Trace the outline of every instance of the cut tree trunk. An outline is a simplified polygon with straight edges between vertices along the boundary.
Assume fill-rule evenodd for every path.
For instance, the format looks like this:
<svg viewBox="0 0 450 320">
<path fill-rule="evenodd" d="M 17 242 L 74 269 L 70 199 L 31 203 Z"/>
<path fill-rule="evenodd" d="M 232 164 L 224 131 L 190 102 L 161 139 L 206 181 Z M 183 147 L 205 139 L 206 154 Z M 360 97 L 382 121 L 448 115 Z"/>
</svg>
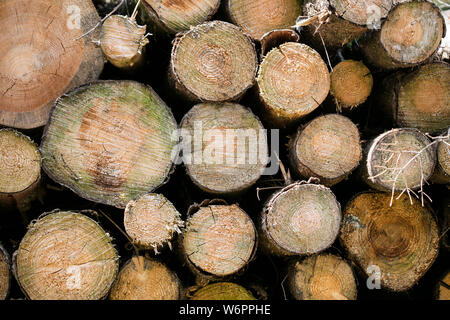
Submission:
<svg viewBox="0 0 450 320">
<path fill-rule="evenodd" d="M 192 294 L 189 298 L 191 300 L 256 300 L 252 293 L 243 287 L 237 284 L 229 282 L 220 282 L 218 283 L 210 284 L 198 290 Z"/>
<path fill-rule="evenodd" d="M 336 65 L 331 73 L 331 83 L 330 92 L 332 95 L 339 111 L 343 109 L 352 109 L 364 103 L 372 92 L 373 82 L 373 78 L 369 69 L 360 61 L 349 60 L 345 60 Z"/>
<path fill-rule="evenodd" d="M 41 0 L 3 0 L 0 5 L 0 27 L 2 31 L 0 38 L 0 124 L 11 127 L 27 129 L 42 126 L 47 123 L 51 108 L 58 97 L 65 92 L 85 83 L 97 79 L 102 70 L 104 62 L 101 50 L 92 42 L 98 40 L 99 32 L 94 32 L 83 38 L 77 39 L 97 24 L 100 20 L 91 0 L 65 0 L 61 1 Z"/>
<path fill-rule="evenodd" d="M 141 26 L 136 23 L 135 19 L 127 16 L 116 15 L 112 15 L 104 21 L 101 31 L 100 40 L 100 44 L 103 52 L 110 63 L 119 68 L 129 69 L 141 64 L 143 60 L 143 50 L 148 41 L 146 33 L 146 26 Z"/>
<path fill-rule="evenodd" d="M 193 182 L 204 191 L 216 194 L 234 194 L 249 188 L 258 180 L 265 170 L 268 158 L 268 147 L 267 138 L 264 132 L 264 128 L 258 118 L 248 109 L 239 104 L 231 103 L 203 103 L 195 106 L 186 114 L 181 123 L 181 130 L 183 158 L 187 173 Z"/>
<path fill-rule="evenodd" d="M 140 15 L 142 20 L 151 25 L 155 25 L 157 29 L 165 32 L 171 34 L 189 30 L 193 27 L 202 23 L 210 19 L 215 14 L 218 9 L 220 4 L 220 0 L 141 0 L 140 11 Z M 137 3 L 137 0 L 132 0 L 132 3 Z"/>
<path fill-rule="evenodd" d="M 297 261 L 291 265 L 288 278 L 290 291 L 293 297 L 298 300 L 356 300 L 357 296 L 357 289 L 356 280 L 351 266 L 344 260 L 337 256 L 329 254 L 321 254 L 308 257 L 301 261 Z"/>
<path fill-rule="evenodd" d="M 316 0 L 305 0 L 303 6 L 303 13 L 304 17 L 298 17 L 297 26 L 303 28 L 306 39 L 317 49 L 323 52 L 327 50 L 333 51 L 363 36 L 368 31 L 367 24 L 371 28 L 373 24 L 378 22 L 372 18 L 375 11 L 380 14 L 374 18 L 380 19 L 386 16 L 392 5 L 391 0 L 382 0 L 358 1 L 356 6 L 356 1 Z"/>
<path fill-rule="evenodd" d="M 32 300 L 93 300 L 100 299 L 106 296 L 117 275 L 119 256 L 111 241 L 110 236 L 93 220 L 84 214 L 65 211 L 54 211 L 40 218 L 29 226 L 28 230 L 21 242 L 15 258 L 15 269 L 17 280 L 25 294 Z"/>
<path fill-rule="evenodd" d="M 446 272 L 445 276 L 438 282 L 437 289 L 437 300 L 450 300 L 450 272 Z"/>
<path fill-rule="evenodd" d="M 390 193 L 366 192 L 354 197 L 347 205 L 344 212 L 343 226 L 341 230 L 340 239 L 352 259 L 357 262 L 363 271 L 375 281 L 379 280 L 382 287 L 395 291 L 403 291 L 412 287 L 425 273 L 435 260 L 439 250 L 439 232 L 431 210 L 415 199 L 411 199 L 405 194 L 390 206 Z"/>
<path fill-rule="evenodd" d="M 176 300 L 180 299 L 181 291 L 181 285 L 177 275 L 162 263 L 155 260 L 151 260 L 142 256 L 135 256 L 122 267 L 118 275 L 117 279 L 112 288 L 109 297 L 110 300 Z"/>
<path fill-rule="evenodd" d="M 378 91 L 379 103 L 382 113 L 386 115 L 387 120 L 390 121 L 389 125 L 395 125 L 401 127 L 410 127 L 417 128 L 424 132 L 432 134 L 439 133 L 448 127 L 450 120 L 450 64 L 436 62 L 421 66 L 414 70 L 406 72 L 402 71 L 393 74 L 385 78 L 382 82 Z"/>
<path fill-rule="evenodd" d="M 41 156 L 37 145 L 28 137 L 19 132 L 12 129 L 0 129 L 0 208 L 4 210 L 18 209 L 21 213 L 30 209 L 33 201 L 39 198 L 41 171 Z"/>
<path fill-rule="evenodd" d="M 437 50 L 445 33 L 445 22 L 440 10 L 436 5 L 426 1 L 412 1 L 399 4 L 391 11 L 382 25 L 380 30 L 372 33 L 361 42 L 362 51 L 369 64 L 381 69 L 393 69 L 410 67 L 427 61 Z"/>
<path fill-rule="evenodd" d="M 41 145 L 41 150 L 43 157 L 43 168 L 52 179 L 69 188 L 82 197 L 94 201 L 124 208 L 129 201 L 153 190 L 166 181 L 173 165 L 178 140 L 176 134 L 177 125 L 169 108 L 150 87 L 131 81 L 100 81 L 77 89 L 59 99 L 52 114 L 50 121 L 45 130 Z"/>
<path fill-rule="evenodd" d="M 246 34 L 250 36 L 253 40 L 260 41 L 264 34 L 275 29 L 289 28 L 295 25 L 297 17 L 302 15 L 301 1 L 297 0 L 227 0 L 226 5 L 226 9 L 231 20 L 235 24 L 241 27 Z"/>
<path fill-rule="evenodd" d="M 405 191 L 409 194 L 410 191 L 420 189 L 422 193 L 422 188 L 433 174 L 436 163 L 436 157 L 435 150 L 433 146 L 437 141 L 432 142 L 422 133 L 416 129 L 393 129 L 380 135 L 370 142 L 366 148 L 364 160 L 361 167 L 363 180 L 373 188 L 382 191 L 400 192 Z"/>
<path fill-rule="evenodd" d="M 135 244 L 146 249 L 152 249 L 158 254 L 158 248 L 163 248 L 166 246 L 172 247 L 171 242 L 175 233 L 180 233 L 184 223 L 181 219 L 181 215 L 169 200 L 161 194 L 145 194 L 136 200 L 132 200 L 126 205 L 124 216 L 124 224 L 126 232 L 131 238 Z"/>
<path fill-rule="evenodd" d="M 196 26 L 189 31 L 178 36 L 173 45 L 170 64 L 169 77 L 172 86 L 186 99 L 194 101 L 226 101 L 235 100 L 242 96 L 254 84 L 257 68 L 257 57 L 254 45 L 250 39 L 237 26 L 221 21 L 212 21 Z"/>
<path fill-rule="evenodd" d="M 290 255 L 305 255 L 317 253 L 329 247 L 335 240 L 338 234 L 341 220 L 341 211 L 340 206 L 331 190 L 321 185 L 307 184 L 301 182 L 297 182 L 286 187 L 274 195 L 265 206 L 261 218 L 261 241 L 263 248 L 270 253 L 283 256 Z"/>
<path fill-rule="evenodd" d="M 183 255 L 191 270 L 197 277 L 197 281 L 204 279 L 218 279 L 233 275 L 247 266 L 247 265 L 253 258 L 256 251 L 257 243 L 257 236 L 255 227 L 250 217 L 237 205 L 209 205 L 202 207 L 189 217 L 181 240 Z"/>
<path fill-rule="evenodd" d="M 343 116 L 335 114 L 329 114 L 317 118 L 313 120 L 304 127 L 300 127 L 297 133 L 291 140 L 289 146 L 289 157 L 292 169 L 299 175 L 304 178 L 316 177 L 320 179 L 320 183 L 327 186 L 331 186 L 345 179 L 360 163 L 362 156 L 362 151 L 360 137 L 357 126 L 349 119 Z"/>
<path fill-rule="evenodd" d="M 9 292 L 10 286 L 10 261 L 9 256 L 4 248 L 0 244 L 0 300 L 5 300 L 7 297 Z"/>
<path fill-rule="evenodd" d="M 271 50 L 266 56 L 261 64 L 257 80 L 260 99 L 263 105 L 262 112 L 267 121 L 272 125 L 278 127 L 283 127 L 294 123 L 317 108 L 325 99 L 329 93 L 330 85 L 330 77 L 328 69 L 325 63 L 317 52 L 306 45 L 292 42 L 282 44 L 278 47 Z"/>
<path fill-rule="evenodd" d="M 450 129 L 441 134 L 442 139 L 437 145 L 437 163 L 436 168 L 434 174 L 432 178 L 433 183 L 442 184 L 449 184 L 450 182 Z"/>
</svg>

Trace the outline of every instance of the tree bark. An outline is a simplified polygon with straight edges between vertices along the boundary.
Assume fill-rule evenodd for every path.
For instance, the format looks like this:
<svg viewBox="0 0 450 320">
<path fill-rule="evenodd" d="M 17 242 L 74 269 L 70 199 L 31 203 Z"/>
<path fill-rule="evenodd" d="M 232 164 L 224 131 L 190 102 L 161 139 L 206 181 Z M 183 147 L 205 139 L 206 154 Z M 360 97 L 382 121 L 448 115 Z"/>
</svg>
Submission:
<svg viewBox="0 0 450 320">
<path fill-rule="evenodd" d="M 45 130 L 41 145 L 41 150 L 43 157 L 43 168 L 52 179 L 69 188 L 82 197 L 97 202 L 108 204 L 123 209 L 129 201 L 151 191 L 166 182 L 172 168 L 178 141 L 176 133 L 177 125 L 171 111 L 151 88 L 133 81 L 100 81 L 79 88 L 58 100 L 49 123 Z"/>
<path fill-rule="evenodd" d="M 36 128 L 45 125 L 48 120 L 51 108 L 59 96 L 65 92 L 90 81 L 97 79 L 103 68 L 104 62 L 101 50 L 92 42 L 98 40 L 99 34 L 96 30 L 83 38 L 79 37 L 95 26 L 100 20 L 95 8 L 90 0 L 65 0 L 61 1 L 41 0 L 34 1 L 20 0 L 5 0 L 0 3 L 0 28 L 2 29 L 0 61 L 0 124 L 11 127 L 26 129 Z M 20 11 L 20 15 L 15 14 Z"/>
<path fill-rule="evenodd" d="M 344 217 L 340 237 L 342 244 L 348 252 L 352 260 L 358 263 L 362 270 L 375 281 L 378 275 L 381 286 L 392 291 L 403 291 L 412 287 L 425 273 L 435 260 L 439 250 L 439 232 L 432 211 L 415 199 L 410 200 L 405 194 L 390 206 L 390 197 L 389 193 L 365 192 L 354 197 L 347 205 L 344 211 Z"/>
<path fill-rule="evenodd" d="M 81 213 L 65 211 L 55 211 L 42 216 L 29 226 L 28 230 L 21 242 L 15 260 L 15 266 L 17 281 L 26 295 L 33 300 L 73 300 L 100 299 L 106 296 L 117 275 L 119 255 L 111 242 L 110 236 L 92 219 Z"/>
</svg>

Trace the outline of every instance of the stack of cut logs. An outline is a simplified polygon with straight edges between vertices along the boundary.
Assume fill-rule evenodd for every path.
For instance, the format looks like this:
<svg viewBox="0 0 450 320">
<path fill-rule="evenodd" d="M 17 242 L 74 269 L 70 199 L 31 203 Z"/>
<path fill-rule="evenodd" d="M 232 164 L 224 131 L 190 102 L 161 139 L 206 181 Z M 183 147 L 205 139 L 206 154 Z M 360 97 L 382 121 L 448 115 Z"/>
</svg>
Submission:
<svg viewBox="0 0 450 320">
<path fill-rule="evenodd" d="M 441 0 L 171 0 L 0 0 L 0 252 L 0 299 L 114 299 L 175 300 L 332 299 L 345 300 L 399 297 L 450 299 L 449 247 L 450 195 L 450 48 L 448 43 L 450 4 Z"/>
</svg>

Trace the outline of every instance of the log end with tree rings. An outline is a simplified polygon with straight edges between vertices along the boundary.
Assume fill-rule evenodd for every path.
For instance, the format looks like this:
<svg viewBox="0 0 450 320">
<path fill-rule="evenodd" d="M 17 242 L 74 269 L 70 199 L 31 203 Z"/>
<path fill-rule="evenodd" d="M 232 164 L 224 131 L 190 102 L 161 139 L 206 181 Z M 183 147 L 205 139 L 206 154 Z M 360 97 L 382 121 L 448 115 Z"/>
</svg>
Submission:
<svg viewBox="0 0 450 320">
<path fill-rule="evenodd" d="M 369 277 L 368 283 L 375 286 L 379 284 L 383 287 L 393 291 L 403 291 L 409 289 L 423 276 L 434 261 L 439 251 L 439 231 L 431 209 L 421 204 L 418 200 L 409 198 L 405 193 L 390 206 L 391 194 L 378 192 L 367 192 L 356 195 L 345 207 L 343 223 L 340 235 L 341 242 L 351 257 Z"/>
<path fill-rule="evenodd" d="M 262 214 L 261 233 L 261 242 L 265 249 L 270 252 L 277 255 L 307 255 L 317 253 L 326 249 L 335 241 L 339 231 L 341 220 L 341 212 L 340 205 L 329 188 L 319 185 L 297 182 L 286 187 L 282 190 L 276 193 L 268 202 Z"/>
<path fill-rule="evenodd" d="M 11 129 L 0 129 L 0 208 L 8 209 L 15 207 L 21 211 L 25 211 L 30 208 L 31 202 L 37 198 L 38 194 L 38 187 L 41 176 L 41 156 L 38 147 L 30 138 L 15 130 Z"/>
<path fill-rule="evenodd" d="M 178 140 L 176 136 L 177 124 L 169 108 L 150 87 L 133 81 L 101 81 L 78 88 L 59 99 L 53 111 L 50 121 L 45 130 L 41 146 L 43 157 L 43 168 L 53 180 L 71 189 L 80 196 L 90 200 L 115 206 L 123 209 L 129 201 L 154 190 L 166 181 L 173 165 Z"/>
<path fill-rule="evenodd" d="M 117 275 L 119 256 L 111 241 L 110 236 L 93 220 L 84 214 L 65 211 L 55 211 L 44 216 L 31 224 L 19 246 L 15 260 L 15 268 L 18 282 L 28 297 L 33 300 L 97 300 L 106 296 Z"/>
<path fill-rule="evenodd" d="M 437 300 L 450 300 L 450 272 L 447 271 L 446 273 L 438 283 L 437 288 Z"/>
<path fill-rule="evenodd" d="M 189 300 L 211 300 L 215 301 L 222 300 L 256 300 L 252 293 L 245 288 L 237 284 L 229 282 L 219 282 L 217 283 L 209 284 L 193 293 Z"/>
<path fill-rule="evenodd" d="M 323 53 L 330 51 L 334 51 L 339 48 L 363 36 L 368 30 L 365 25 L 358 25 L 339 16 L 332 7 L 329 0 L 305 0 L 303 3 L 303 17 L 299 17 L 296 24 L 297 30 L 301 30 L 305 37 L 315 48 Z M 364 7 L 367 1 L 358 3 Z"/>
<path fill-rule="evenodd" d="M 143 256 L 135 256 L 122 267 L 112 288 L 109 297 L 110 300 L 176 300 L 180 299 L 181 286 L 177 275 L 164 264 L 155 260 L 148 259 Z"/>
<path fill-rule="evenodd" d="M 65 92 L 87 82 L 97 79 L 103 68 L 104 62 L 101 50 L 92 42 L 98 39 L 98 33 L 94 32 L 83 38 L 77 39 L 97 24 L 100 20 L 95 8 L 90 0 L 57 1 L 43 0 L 5 0 L 0 3 L 0 27 L 2 31 L 0 37 L 0 124 L 11 127 L 26 129 L 36 128 L 45 125 L 48 120 L 51 108 L 58 97 Z"/>
<path fill-rule="evenodd" d="M 10 277 L 11 279 L 10 270 L 10 263 L 9 256 L 4 248 L 0 245 L 0 300 L 5 300 L 8 295 L 10 286 Z"/>
<path fill-rule="evenodd" d="M 290 147 L 290 160 L 292 168 L 296 173 L 305 178 L 315 177 L 320 179 L 321 183 L 328 186 L 334 185 L 347 177 L 359 164 L 362 158 L 362 151 L 360 137 L 357 126 L 348 118 L 337 114 L 329 114 L 317 118 L 313 120 L 305 126 L 300 128 L 295 137 L 291 140 Z"/>
<path fill-rule="evenodd" d="M 170 201 L 161 194 L 145 194 L 136 200 L 132 200 L 126 205 L 124 216 L 124 224 L 126 233 L 130 236 L 134 243 L 141 247 L 153 250 L 157 252 L 158 248 L 162 248 L 166 245 L 172 246 L 170 244 L 175 233 L 180 233 L 184 223 L 182 222 L 180 214 Z"/>
<path fill-rule="evenodd" d="M 251 1 L 245 0 L 227 0 L 226 4 L 228 13 L 232 21 L 243 29 L 243 31 L 253 39 L 257 41 L 261 40 L 262 36 L 266 33 L 272 30 L 285 28 L 289 28 L 295 25 L 297 17 L 302 15 L 302 10 L 300 1 L 296 0 L 255 0 Z"/>
<path fill-rule="evenodd" d="M 363 163 L 363 176 L 366 182 L 372 187 L 381 191 L 389 191 L 396 192 L 407 191 L 408 195 L 411 190 L 420 189 L 422 194 L 422 188 L 433 173 L 436 165 L 436 156 L 433 144 L 438 141 L 431 142 L 423 133 L 416 129 L 393 129 L 380 135 L 369 144 L 366 151 L 365 163 Z"/>
<path fill-rule="evenodd" d="M 257 57 L 254 45 L 250 39 L 237 26 L 221 21 L 212 21 L 201 24 L 182 34 L 175 40 L 172 50 L 170 69 L 171 80 L 176 89 L 188 99 L 196 101 L 224 101 L 235 100 L 242 96 L 246 90 L 253 86 L 257 69 Z"/>
<path fill-rule="evenodd" d="M 116 15 L 112 15 L 103 22 L 100 38 L 100 44 L 103 52 L 110 63 L 119 68 L 131 68 L 140 62 L 141 60 L 144 48 L 148 41 L 146 37 L 146 26 L 141 26 L 137 24 L 135 20 L 127 16 Z"/>
<path fill-rule="evenodd" d="M 345 60 L 336 65 L 331 73 L 331 83 L 330 92 L 334 98 L 338 109 L 347 108 L 351 109 L 358 106 L 366 101 L 372 91 L 373 83 L 373 77 L 369 69 L 360 61 L 349 60 Z"/>
<path fill-rule="evenodd" d="M 242 191 L 253 185 L 264 172 L 268 157 L 268 147 L 267 138 L 264 132 L 264 128 L 259 120 L 250 110 L 236 103 L 203 103 L 195 106 L 186 114 L 181 124 L 182 149 L 184 163 L 188 174 L 193 182 L 204 191 L 217 194 L 230 194 Z"/>
<path fill-rule="evenodd" d="M 403 76 L 398 83 L 397 94 L 396 119 L 397 125 L 401 127 L 412 127 L 417 128 L 426 133 L 438 133 L 447 128 L 450 122 L 450 65 L 446 63 L 439 63 L 437 62 L 421 66 L 417 69 Z"/>
<path fill-rule="evenodd" d="M 291 29 L 275 29 L 277 30 L 272 30 L 264 34 L 261 39 L 261 54 L 262 60 L 267 53 L 274 48 L 277 47 L 286 42 L 300 42 L 300 34 L 295 31 Z"/>
<path fill-rule="evenodd" d="M 386 17 L 390 11 L 393 5 L 392 0 L 367 0 L 363 1 L 347 0 L 329 0 L 330 4 L 334 10 L 335 14 L 344 19 L 355 24 L 364 26 L 368 25 L 370 26 L 378 22 L 382 19 Z"/>
<path fill-rule="evenodd" d="M 142 0 L 143 7 L 151 17 L 152 20 L 154 20 L 164 28 L 168 32 L 172 34 L 188 30 L 192 27 L 200 24 L 211 18 L 217 11 L 220 5 L 220 0 Z"/>
<path fill-rule="evenodd" d="M 282 44 L 278 47 L 271 50 L 266 56 L 261 64 L 257 80 L 260 98 L 264 106 L 264 113 L 266 117 L 272 124 L 281 126 L 288 125 L 296 121 L 315 110 L 325 99 L 329 93 L 330 85 L 330 77 L 328 69 L 325 63 L 317 52 L 306 45 L 292 42 Z"/>
<path fill-rule="evenodd" d="M 357 290 L 356 279 L 350 265 L 343 259 L 338 256 L 330 254 L 318 254 L 306 258 L 302 260 L 296 261 L 291 265 L 288 278 L 290 292 L 295 299 L 300 300 L 356 300 L 357 296 Z"/>
<path fill-rule="evenodd" d="M 240 208 L 236 205 L 211 205 L 201 208 L 188 219 L 183 235 L 182 241 L 183 253 L 191 269 L 200 276 L 216 278 L 220 278 L 232 275 L 241 270 L 249 263 L 255 254 L 257 242 L 257 236 L 255 227 L 250 217 Z"/>
<path fill-rule="evenodd" d="M 362 45 L 363 53 L 370 64 L 382 69 L 393 69 L 410 67 L 424 62 L 434 54 L 437 50 L 445 33 L 445 21 L 439 8 L 430 2 L 415 0 L 399 4 L 389 13 L 386 19 L 383 23 L 380 31 L 375 32 L 369 37 L 363 41 Z"/>
</svg>

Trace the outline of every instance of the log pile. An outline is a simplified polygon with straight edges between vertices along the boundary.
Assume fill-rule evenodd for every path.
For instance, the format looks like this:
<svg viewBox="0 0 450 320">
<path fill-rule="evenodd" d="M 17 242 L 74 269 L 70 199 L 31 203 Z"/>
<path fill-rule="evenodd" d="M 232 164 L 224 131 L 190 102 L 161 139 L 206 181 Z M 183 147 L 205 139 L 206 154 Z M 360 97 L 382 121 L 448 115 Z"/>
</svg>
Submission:
<svg viewBox="0 0 450 320">
<path fill-rule="evenodd" d="M 450 164 L 450 71 L 448 43 L 448 4 L 442 1 L 408 0 L 339 1 L 335 0 L 60 0 L 1 0 L 0 5 L 0 291 L 0 299 L 61 300 L 256 300 L 352 300 L 384 297 L 449 299 L 448 251 Z"/>
</svg>

